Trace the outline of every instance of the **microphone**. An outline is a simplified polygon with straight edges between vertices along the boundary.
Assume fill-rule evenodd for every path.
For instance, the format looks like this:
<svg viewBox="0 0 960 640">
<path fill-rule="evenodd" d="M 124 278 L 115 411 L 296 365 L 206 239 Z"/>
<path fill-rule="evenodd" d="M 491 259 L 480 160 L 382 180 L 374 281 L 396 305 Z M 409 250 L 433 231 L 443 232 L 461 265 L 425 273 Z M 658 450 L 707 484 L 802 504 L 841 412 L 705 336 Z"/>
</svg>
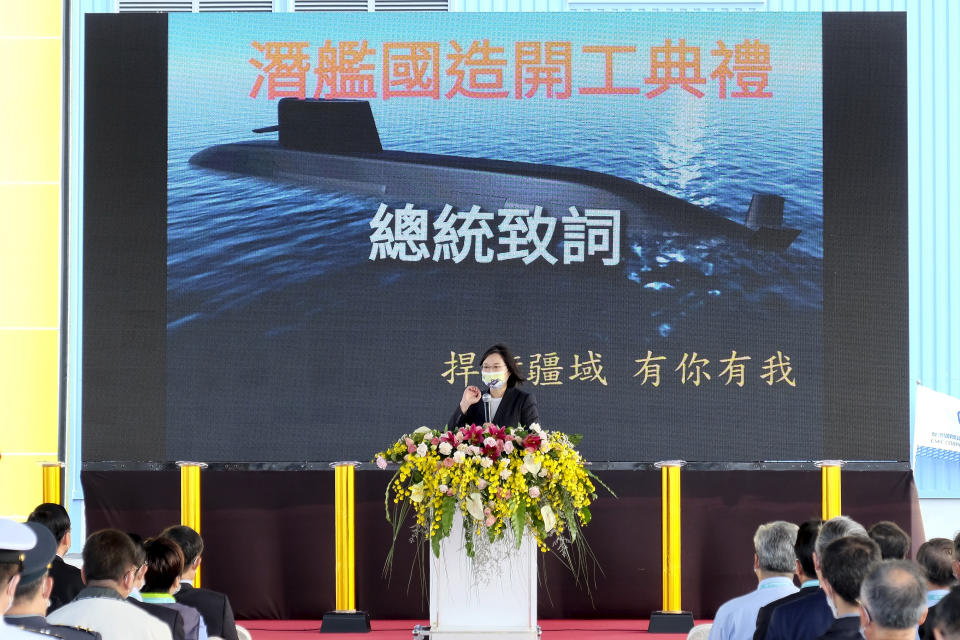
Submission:
<svg viewBox="0 0 960 640">
<path fill-rule="evenodd" d="M 485 418 L 484 422 L 487 423 L 491 421 L 490 410 L 490 402 L 491 400 L 490 387 L 484 383 L 481 382 L 478 386 L 481 392 L 481 400 L 484 405 L 484 414 Z"/>
</svg>

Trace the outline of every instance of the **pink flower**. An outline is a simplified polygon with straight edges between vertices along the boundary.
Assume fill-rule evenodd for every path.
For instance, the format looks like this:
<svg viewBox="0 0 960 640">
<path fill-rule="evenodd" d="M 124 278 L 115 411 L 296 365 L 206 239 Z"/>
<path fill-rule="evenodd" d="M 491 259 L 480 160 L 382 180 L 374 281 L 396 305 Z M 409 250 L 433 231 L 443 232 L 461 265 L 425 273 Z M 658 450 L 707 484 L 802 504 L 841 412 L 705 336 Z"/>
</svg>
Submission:
<svg viewBox="0 0 960 640">
<path fill-rule="evenodd" d="M 443 466 L 449 468 L 454 466 L 455 462 L 453 458 L 452 457 L 448 457 L 443 460 Z"/>
<path fill-rule="evenodd" d="M 407 447 L 408 453 L 414 453 L 416 450 L 416 446 L 411 442 L 407 444 Z"/>
<path fill-rule="evenodd" d="M 404 440 L 405 444 L 409 447 L 410 445 L 414 444 L 414 441 L 409 437 L 405 437 Z"/>
<path fill-rule="evenodd" d="M 440 438 L 436 436 L 431 439 L 431 444 L 435 446 L 440 444 Z"/>
<path fill-rule="evenodd" d="M 384 457 L 382 456 L 377 456 L 376 460 L 376 464 L 379 469 L 383 470 L 387 468 L 387 463 Z"/>
<path fill-rule="evenodd" d="M 480 490 L 484 490 L 488 485 L 489 483 L 484 479 L 482 478 L 477 481 L 477 485 Z"/>
<path fill-rule="evenodd" d="M 451 488 L 447 490 L 446 495 L 449 496 L 454 496 L 455 494 L 455 493 L 454 489 Z"/>
<path fill-rule="evenodd" d="M 508 454 L 512 453 L 514 449 L 514 445 L 512 441 L 508 440 L 503 444 L 503 451 Z"/>
<path fill-rule="evenodd" d="M 485 520 L 484 523 L 485 527 L 490 527 L 494 525 L 496 521 L 496 518 L 492 515 L 488 515 Z"/>
<path fill-rule="evenodd" d="M 535 434 L 530 434 L 524 439 L 523 444 L 524 448 L 530 451 L 537 451 L 540 447 L 541 441 L 541 437 Z"/>
<path fill-rule="evenodd" d="M 530 497 L 535 499 L 540 497 L 541 493 L 539 487 L 534 487 L 530 488 L 528 493 Z"/>
</svg>

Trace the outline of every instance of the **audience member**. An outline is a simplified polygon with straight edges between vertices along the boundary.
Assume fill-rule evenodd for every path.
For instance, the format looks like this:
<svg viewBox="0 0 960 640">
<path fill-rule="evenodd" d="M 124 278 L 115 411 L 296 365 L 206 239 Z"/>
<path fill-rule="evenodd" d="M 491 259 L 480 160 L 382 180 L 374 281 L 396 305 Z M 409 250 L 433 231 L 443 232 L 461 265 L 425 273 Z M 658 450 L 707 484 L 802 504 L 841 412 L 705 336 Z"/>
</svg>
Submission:
<svg viewBox="0 0 960 640">
<path fill-rule="evenodd" d="M 51 613 L 68 602 L 72 601 L 84 587 L 80 569 L 65 562 L 62 557 L 69 549 L 72 543 L 71 536 L 71 523 L 68 513 L 61 505 L 54 503 L 42 503 L 29 516 L 27 522 L 33 522 L 44 525 L 50 530 L 57 542 L 56 555 L 50 567 L 50 575 L 53 579 L 53 591 L 50 596 L 50 606 L 47 613 Z"/>
<path fill-rule="evenodd" d="M 177 603 L 172 594 L 179 589 L 179 580 L 184 566 L 184 556 L 179 546 L 168 538 L 161 537 L 148 540 L 144 543 L 147 567 L 142 595 L 144 602 L 161 605 L 179 611 L 183 617 L 186 640 L 207 640 L 207 628 L 198 610 L 185 604 Z"/>
<path fill-rule="evenodd" d="M 36 522 L 28 522 L 27 526 L 34 532 L 37 541 L 33 548 L 26 551 L 20 581 L 16 588 L 13 601 L 5 616 L 6 622 L 21 629 L 44 632 L 45 635 L 72 640 L 82 640 L 101 639 L 100 634 L 65 626 L 49 624 L 45 618 L 54 581 L 50 574 L 49 568 L 57 552 L 58 544 L 50 530 L 45 526 Z"/>
<path fill-rule="evenodd" d="M 880 521 L 870 527 L 867 535 L 879 545 L 883 559 L 907 559 L 910 550 L 911 540 L 909 535 L 895 523 L 890 521 Z"/>
<path fill-rule="evenodd" d="M 901 560 L 886 560 L 875 565 L 865 577 L 860 590 L 860 616 L 862 632 L 867 640 L 912 640 L 917 637 L 918 627 L 925 619 L 927 612 L 924 580 L 917 566 L 912 562 Z"/>
<path fill-rule="evenodd" d="M 754 571 L 758 580 L 758 586 L 756 590 L 726 602 L 718 610 L 709 634 L 709 640 L 747 639 L 753 636 L 760 607 L 797 590 L 792 581 L 796 558 L 794 550 L 798 531 L 798 525 L 782 521 L 777 521 L 760 525 L 754 536 Z"/>
<path fill-rule="evenodd" d="M 821 563 L 822 587 L 835 619 L 826 632 L 819 637 L 822 640 L 861 640 L 859 596 L 861 584 L 868 571 L 881 561 L 881 552 L 877 543 L 865 536 L 849 536 L 837 539 L 824 550 Z"/>
<path fill-rule="evenodd" d="M 54 612 L 48 618 L 48 622 L 92 629 L 99 632 L 105 640 L 127 640 L 134 638 L 145 640 L 168 640 L 172 638 L 170 630 L 161 621 L 124 600 L 132 590 L 138 567 L 134 542 L 123 532 L 113 529 L 105 529 L 91 534 L 84 545 L 82 574 L 86 585 L 73 601 Z"/>
<path fill-rule="evenodd" d="M 6 519 L 0 519 L 0 614 L 5 613 L 13 600 L 20 578 L 26 551 L 33 548 L 36 543 L 36 536 L 30 528 L 22 524 Z M 9 639 L 22 640 L 37 640 L 40 636 L 33 632 L 22 630 L 7 624 L 4 620 L 0 620 L 0 636 L 5 640 Z"/>
<path fill-rule="evenodd" d="M 933 630 L 931 636 L 935 640 L 960 640 L 960 587 L 954 587 L 938 604 L 934 615 L 929 615 L 925 624 Z"/>
<path fill-rule="evenodd" d="M 146 553 L 143 547 L 143 538 L 135 533 L 127 533 L 135 545 L 136 557 L 136 562 L 139 567 L 134 579 L 134 586 L 127 598 L 127 602 L 143 610 L 166 624 L 171 632 L 173 640 L 185 640 L 185 623 L 183 615 L 179 611 L 153 603 L 147 603 L 143 601 L 141 590 L 144 584 L 147 568 Z"/>
<path fill-rule="evenodd" d="M 950 589 L 957 581 L 953 574 L 954 564 L 954 544 L 952 540 L 945 538 L 932 538 L 919 547 L 917 555 L 917 561 L 926 580 L 927 596 L 927 605 L 929 609 L 928 620 L 932 618 L 940 600 L 947 595 Z M 924 623 L 919 630 L 921 640 L 930 637 L 928 624 Z"/>
<path fill-rule="evenodd" d="M 825 593 L 821 588 L 815 592 L 778 607 L 773 612 L 766 636 L 766 640 L 812 640 L 823 634 L 833 622 L 834 618 L 826 599 Z M 836 539 L 851 535 L 867 536 L 866 530 L 858 523 L 846 516 L 839 516 L 828 520 L 821 528 L 815 546 L 813 555 L 815 571 L 819 580 L 822 582 L 820 559 L 826 547 Z"/>
<path fill-rule="evenodd" d="M 954 552 L 953 571 L 954 577 L 958 580 L 960 580 L 960 532 L 954 539 Z"/>
<path fill-rule="evenodd" d="M 817 591 L 819 587 L 813 560 L 814 546 L 823 522 L 820 518 L 803 522 L 799 528 L 794 549 L 796 557 L 796 574 L 801 587 L 799 591 L 774 601 L 760 608 L 757 619 L 756 629 L 754 633 L 754 640 L 764 640 L 773 611 L 777 607 Z"/>
<path fill-rule="evenodd" d="M 202 538 L 197 532 L 187 526 L 172 526 L 162 531 L 161 536 L 172 539 L 180 548 L 184 556 L 184 568 L 180 578 L 180 589 L 174 595 L 177 602 L 196 608 L 203 616 L 209 635 L 221 637 L 225 640 L 238 640 L 238 629 L 229 599 L 225 594 L 205 588 L 195 588 L 192 584 L 199 566 L 204 547 Z"/>
</svg>

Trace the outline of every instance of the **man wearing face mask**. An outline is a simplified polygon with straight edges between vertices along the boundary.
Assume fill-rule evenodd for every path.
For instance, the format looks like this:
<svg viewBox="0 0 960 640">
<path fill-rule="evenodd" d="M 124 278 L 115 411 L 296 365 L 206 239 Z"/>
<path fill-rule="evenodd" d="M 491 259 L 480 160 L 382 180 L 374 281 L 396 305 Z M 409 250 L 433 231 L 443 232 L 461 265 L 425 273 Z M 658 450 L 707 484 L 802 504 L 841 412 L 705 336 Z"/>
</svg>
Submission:
<svg viewBox="0 0 960 640">
<path fill-rule="evenodd" d="M 880 547 L 871 539 L 861 536 L 849 536 L 837 539 L 824 550 L 821 562 L 822 586 L 826 596 L 827 603 L 835 619 L 831 625 L 817 640 L 861 640 L 860 625 L 860 608 L 858 603 L 860 588 L 865 576 L 881 559 Z"/>
<path fill-rule="evenodd" d="M 58 543 L 49 529 L 44 525 L 34 522 L 28 522 L 27 526 L 36 534 L 37 541 L 33 548 L 26 551 L 23 564 L 24 568 L 17 586 L 12 604 L 5 615 L 5 621 L 18 628 L 31 631 L 38 631 L 49 637 L 62 638 L 68 640 L 100 640 L 100 634 L 71 627 L 49 624 L 45 618 L 48 608 L 49 600 L 54 584 L 54 579 L 50 574 L 50 566 L 57 553 Z"/>
<path fill-rule="evenodd" d="M 524 381 L 518 370 L 516 361 L 508 348 L 502 344 L 495 344 L 485 351 L 480 359 L 482 381 L 489 389 L 489 418 L 487 414 L 486 402 L 482 401 L 483 394 L 479 388 L 473 385 L 466 387 L 459 405 L 448 423 L 450 428 L 489 422 L 501 427 L 529 426 L 539 422 L 537 403 L 533 395 L 518 388 Z"/>
</svg>

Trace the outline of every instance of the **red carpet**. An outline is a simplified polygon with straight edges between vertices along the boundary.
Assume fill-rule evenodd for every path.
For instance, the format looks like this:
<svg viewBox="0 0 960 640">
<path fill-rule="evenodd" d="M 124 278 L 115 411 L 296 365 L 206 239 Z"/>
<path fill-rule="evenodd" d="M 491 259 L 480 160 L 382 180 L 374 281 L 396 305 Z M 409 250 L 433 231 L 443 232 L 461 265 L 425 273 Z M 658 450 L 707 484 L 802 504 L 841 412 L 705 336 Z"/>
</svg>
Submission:
<svg viewBox="0 0 960 640">
<path fill-rule="evenodd" d="M 372 632 L 368 634 L 320 634 L 320 620 L 301 620 L 263 621 L 252 620 L 239 623 L 250 631 L 255 640 L 298 640 L 310 637 L 316 637 L 330 640 L 368 638 L 372 640 L 411 640 L 413 627 L 417 624 L 428 624 L 423 620 L 375 620 L 371 622 Z M 568 640 L 590 638 L 605 640 L 617 640 L 641 637 L 648 640 L 679 640 L 685 635 L 657 634 L 647 634 L 648 620 L 540 620 L 544 640 Z M 698 625 L 709 621 L 697 621 Z"/>
</svg>

